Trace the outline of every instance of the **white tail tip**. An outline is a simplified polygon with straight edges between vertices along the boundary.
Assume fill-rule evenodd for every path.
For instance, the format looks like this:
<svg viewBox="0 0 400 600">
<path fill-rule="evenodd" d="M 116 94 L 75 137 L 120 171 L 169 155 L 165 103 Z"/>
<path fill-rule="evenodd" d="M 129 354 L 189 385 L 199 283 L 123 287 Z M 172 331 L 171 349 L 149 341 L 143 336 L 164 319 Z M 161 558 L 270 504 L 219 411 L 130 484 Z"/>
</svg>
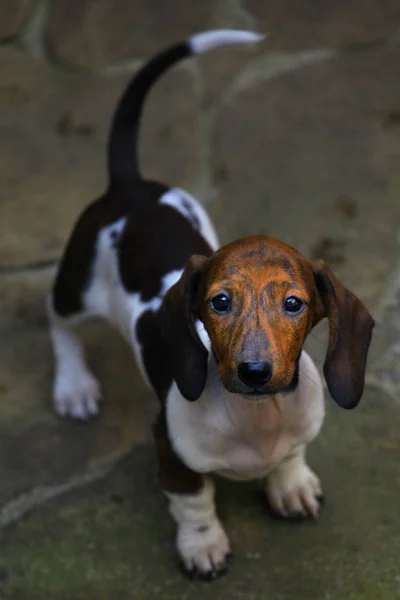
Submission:
<svg viewBox="0 0 400 600">
<path fill-rule="evenodd" d="M 188 42 L 193 53 L 196 54 L 200 54 L 221 46 L 232 44 L 251 43 L 256 43 L 262 41 L 267 36 L 255 32 L 240 30 L 218 29 L 220 30 L 212 30 L 196 34 L 189 38 Z"/>
</svg>

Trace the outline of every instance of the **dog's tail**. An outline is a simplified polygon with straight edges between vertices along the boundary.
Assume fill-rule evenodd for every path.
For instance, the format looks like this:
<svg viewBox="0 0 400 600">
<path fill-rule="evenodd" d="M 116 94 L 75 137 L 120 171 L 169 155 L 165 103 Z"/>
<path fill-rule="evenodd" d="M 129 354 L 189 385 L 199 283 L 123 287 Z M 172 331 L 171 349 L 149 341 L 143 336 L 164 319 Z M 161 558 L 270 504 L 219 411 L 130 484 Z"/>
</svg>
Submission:
<svg viewBox="0 0 400 600">
<path fill-rule="evenodd" d="M 133 182 L 141 179 L 137 148 L 141 114 L 145 98 L 151 87 L 166 70 L 180 60 L 195 54 L 200 54 L 221 46 L 240 43 L 254 43 L 262 40 L 264 36 L 253 32 L 237 30 L 227 30 L 219 29 L 196 34 L 185 41 L 174 45 L 156 55 L 140 69 L 126 89 L 117 107 L 112 123 L 108 146 L 108 162 L 110 181 L 111 185 L 128 185 Z"/>
</svg>

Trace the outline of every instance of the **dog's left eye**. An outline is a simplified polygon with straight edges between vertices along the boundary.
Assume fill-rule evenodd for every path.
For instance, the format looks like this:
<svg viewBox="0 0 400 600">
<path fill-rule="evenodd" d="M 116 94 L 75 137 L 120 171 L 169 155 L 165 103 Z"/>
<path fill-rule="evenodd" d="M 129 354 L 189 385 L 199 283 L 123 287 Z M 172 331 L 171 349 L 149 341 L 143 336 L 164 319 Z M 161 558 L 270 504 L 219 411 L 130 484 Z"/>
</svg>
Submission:
<svg viewBox="0 0 400 600">
<path fill-rule="evenodd" d="M 285 300 L 284 304 L 284 308 L 286 312 L 294 313 L 298 313 L 303 307 L 304 306 L 304 302 L 298 298 L 294 296 L 290 296 Z"/>
<path fill-rule="evenodd" d="M 224 294 L 220 294 L 211 299 L 211 304 L 215 311 L 220 312 L 225 312 L 229 310 L 230 306 L 230 301 L 228 297 Z"/>
</svg>

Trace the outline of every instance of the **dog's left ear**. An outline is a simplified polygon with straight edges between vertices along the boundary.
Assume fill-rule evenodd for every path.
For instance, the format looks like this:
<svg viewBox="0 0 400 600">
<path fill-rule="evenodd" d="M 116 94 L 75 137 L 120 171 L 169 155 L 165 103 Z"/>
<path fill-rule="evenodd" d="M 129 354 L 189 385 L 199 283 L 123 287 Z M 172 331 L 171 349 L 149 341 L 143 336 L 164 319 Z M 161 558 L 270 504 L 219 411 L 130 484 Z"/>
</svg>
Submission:
<svg viewBox="0 0 400 600">
<path fill-rule="evenodd" d="M 207 366 L 208 352 L 197 334 L 195 322 L 199 312 L 199 284 L 207 258 L 203 256 L 192 255 L 179 281 L 169 290 L 165 296 L 159 312 L 159 323 L 162 337 L 166 345 L 167 358 L 170 362 L 174 378 L 182 395 L 188 400 L 192 401 L 197 399 L 201 394 L 205 385 L 207 374 Z"/>
<path fill-rule="evenodd" d="M 339 406 L 349 409 L 354 408 L 358 403 L 363 393 L 367 355 L 375 322 L 365 306 L 355 295 L 345 288 L 323 261 L 313 261 L 311 264 L 319 296 L 317 300 L 317 312 L 314 325 L 326 316 L 329 322 L 329 340 L 327 353 L 324 364 L 324 374 L 330 394 Z"/>
</svg>

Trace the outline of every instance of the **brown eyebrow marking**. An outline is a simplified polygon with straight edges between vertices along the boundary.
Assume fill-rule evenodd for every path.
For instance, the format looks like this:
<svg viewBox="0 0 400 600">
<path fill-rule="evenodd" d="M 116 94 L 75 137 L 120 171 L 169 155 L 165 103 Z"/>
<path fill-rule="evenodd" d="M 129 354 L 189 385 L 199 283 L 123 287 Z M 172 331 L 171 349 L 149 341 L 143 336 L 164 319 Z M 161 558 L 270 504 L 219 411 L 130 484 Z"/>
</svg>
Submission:
<svg viewBox="0 0 400 600">
<path fill-rule="evenodd" d="M 271 280 L 264 286 L 262 290 L 260 295 L 263 296 L 266 291 L 269 295 L 275 288 L 290 287 L 294 287 L 297 285 L 291 281 L 285 280 Z"/>
<path fill-rule="evenodd" d="M 296 271 L 294 267 L 289 258 L 285 257 L 279 257 L 281 258 L 271 260 L 266 262 L 266 265 L 271 266 L 277 266 L 279 267 L 292 277 L 295 278 L 296 276 Z"/>
<path fill-rule="evenodd" d="M 247 285 L 250 290 L 253 283 L 253 278 L 245 273 L 241 270 L 237 269 L 235 273 L 228 272 L 224 273 L 224 277 L 221 279 L 216 278 L 215 281 L 212 281 L 207 292 L 207 296 L 210 295 L 210 299 L 215 293 L 219 293 L 220 290 L 226 290 L 241 291 L 246 288 Z"/>
</svg>

